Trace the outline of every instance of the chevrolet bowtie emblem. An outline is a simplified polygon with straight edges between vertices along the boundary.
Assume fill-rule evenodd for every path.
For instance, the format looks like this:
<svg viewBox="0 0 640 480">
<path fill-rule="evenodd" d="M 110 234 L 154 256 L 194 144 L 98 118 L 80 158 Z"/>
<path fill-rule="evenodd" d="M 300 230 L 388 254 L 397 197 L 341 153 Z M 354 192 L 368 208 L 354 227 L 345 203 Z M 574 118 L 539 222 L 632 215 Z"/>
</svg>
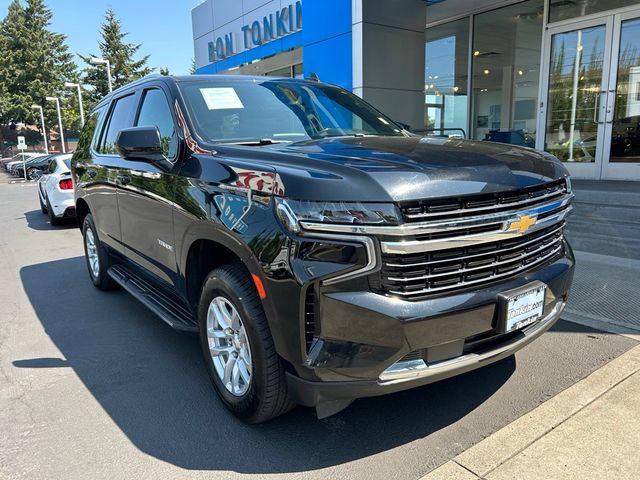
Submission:
<svg viewBox="0 0 640 480">
<path fill-rule="evenodd" d="M 532 226 L 536 223 L 537 219 L 535 217 L 531 217 L 527 215 L 524 215 L 515 220 L 511 222 L 508 228 L 509 231 L 513 231 L 515 230 L 521 233 L 526 233 L 530 228 Z"/>
</svg>

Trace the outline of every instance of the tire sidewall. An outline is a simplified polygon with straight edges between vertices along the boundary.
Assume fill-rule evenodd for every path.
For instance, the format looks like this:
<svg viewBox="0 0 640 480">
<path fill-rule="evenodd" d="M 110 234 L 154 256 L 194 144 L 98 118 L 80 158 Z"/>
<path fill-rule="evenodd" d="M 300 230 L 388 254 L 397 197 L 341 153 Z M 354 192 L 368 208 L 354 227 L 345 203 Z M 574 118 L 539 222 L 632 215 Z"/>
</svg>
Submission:
<svg viewBox="0 0 640 480">
<path fill-rule="evenodd" d="M 40 205 L 42 213 L 48 213 L 47 207 L 43 201 L 42 198 L 41 194 L 39 191 L 38 196 Z"/>
<path fill-rule="evenodd" d="M 60 224 L 60 220 L 56 217 L 54 212 L 48 199 L 47 200 L 46 207 L 49 218 L 50 223 L 52 226 L 56 226 Z"/>
<path fill-rule="evenodd" d="M 235 413 L 239 418 L 246 418 L 257 409 L 260 400 L 266 389 L 266 353 L 263 347 L 262 340 L 258 334 L 252 316 L 259 312 L 250 312 L 246 307 L 248 292 L 238 284 L 231 275 L 220 276 L 219 272 L 215 271 L 208 276 L 203 285 L 198 311 L 198 318 L 200 330 L 200 338 L 205 364 L 212 382 L 218 394 L 227 407 Z M 232 303 L 239 313 L 247 335 L 251 351 L 252 361 L 251 383 L 246 393 L 241 396 L 237 396 L 228 391 L 217 374 L 209 350 L 207 334 L 207 314 L 211 301 L 218 296 L 223 296 Z"/>
<path fill-rule="evenodd" d="M 108 267 L 108 262 L 106 257 L 106 253 L 102 247 L 91 214 L 88 214 L 85 218 L 82 226 L 83 244 L 85 255 L 85 263 L 92 283 L 99 289 L 107 289 L 108 283 L 106 279 L 107 275 L 106 270 Z M 86 240 L 86 233 L 88 229 L 91 229 L 94 239 L 98 256 L 99 268 L 99 274 L 96 278 L 93 273 L 90 266 L 87 249 Z"/>
</svg>

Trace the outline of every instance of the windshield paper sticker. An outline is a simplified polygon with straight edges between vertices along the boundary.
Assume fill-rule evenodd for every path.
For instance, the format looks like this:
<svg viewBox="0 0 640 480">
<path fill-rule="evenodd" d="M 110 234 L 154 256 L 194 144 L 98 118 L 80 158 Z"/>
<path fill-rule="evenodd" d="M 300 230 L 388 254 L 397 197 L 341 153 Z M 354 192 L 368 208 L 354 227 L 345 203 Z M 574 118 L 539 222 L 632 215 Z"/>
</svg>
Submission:
<svg viewBox="0 0 640 480">
<path fill-rule="evenodd" d="M 243 109 L 244 107 L 234 88 L 230 87 L 210 87 L 206 88 L 200 88 L 200 92 L 204 99 L 209 110 L 232 109 Z"/>
<path fill-rule="evenodd" d="M 234 229 L 240 233 L 244 233 L 247 229 L 247 224 L 243 221 L 238 222 L 248 207 L 249 202 L 246 197 L 231 194 L 223 193 L 215 196 L 214 200 L 220 212 L 220 219 L 227 228 Z"/>
</svg>

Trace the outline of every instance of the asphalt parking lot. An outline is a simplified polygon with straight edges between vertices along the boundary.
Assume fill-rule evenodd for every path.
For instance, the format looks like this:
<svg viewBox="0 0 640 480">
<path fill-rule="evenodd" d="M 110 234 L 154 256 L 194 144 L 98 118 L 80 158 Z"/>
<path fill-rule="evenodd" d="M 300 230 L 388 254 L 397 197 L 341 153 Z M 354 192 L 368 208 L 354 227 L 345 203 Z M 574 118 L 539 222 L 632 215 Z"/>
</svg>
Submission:
<svg viewBox="0 0 640 480">
<path fill-rule="evenodd" d="M 312 409 L 300 408 L 283 417 L 259 426 L 246 426 L 227 413 L 211 389 L 196 338 L 176 333 L 123 291 L 99 292 L 89 282 L 84 262 L 80 232 L 74 225 L 53 228 L 39 209 L 35 185 L 8 184 L 3 172 L 0 181 L 0 478 L 22 479 L 181 478 L 229 478 L 279 476 L 290 478 L 417 479 L 637 344 L 634 340 L 564 321 L 514 357 L 469 374 L 411 391 L 378 398 L 358 400 L 342 413 L 319 422 Z"/>
</svg>

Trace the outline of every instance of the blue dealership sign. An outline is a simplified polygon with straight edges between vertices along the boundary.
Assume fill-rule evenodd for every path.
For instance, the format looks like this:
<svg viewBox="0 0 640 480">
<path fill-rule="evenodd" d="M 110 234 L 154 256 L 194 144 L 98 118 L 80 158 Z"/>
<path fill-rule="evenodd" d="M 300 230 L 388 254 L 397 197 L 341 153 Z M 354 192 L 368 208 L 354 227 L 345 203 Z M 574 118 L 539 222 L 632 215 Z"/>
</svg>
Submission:
<svg viewBox="0 0 640 480">
<path fill-rule="evenodd" d="M 301 30 L 302 26 L 302 1 L 297 1 L 260 18 L 250 19 L 242 26 L 239 32 L 230 32 L 216 38 L 208 44 L 209 61 L 213 63 L 226 58 L 240 52 L 236 38 L 238 34 L 241 38 L 242 51 L 251 49 Z"/>
</svg>

